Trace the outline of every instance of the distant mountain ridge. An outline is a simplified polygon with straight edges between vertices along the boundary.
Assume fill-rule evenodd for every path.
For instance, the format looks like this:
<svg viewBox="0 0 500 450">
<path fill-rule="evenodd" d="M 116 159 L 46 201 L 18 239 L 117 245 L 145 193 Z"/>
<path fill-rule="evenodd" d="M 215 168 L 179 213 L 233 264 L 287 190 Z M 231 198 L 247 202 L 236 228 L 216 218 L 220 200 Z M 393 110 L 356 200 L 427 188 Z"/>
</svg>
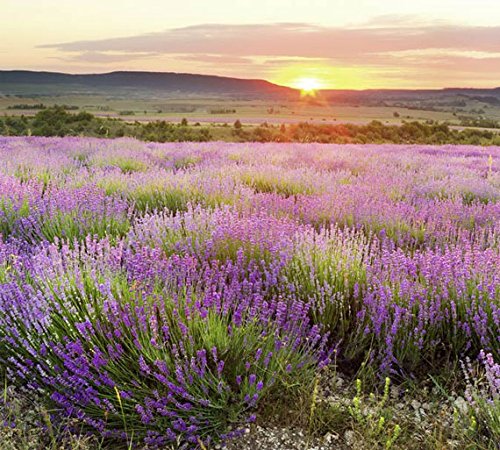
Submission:
<svg viewBox="0 0 500 450">
<path fill-rule="evenodd" d="M 66 88 L 104 90 L 111 88 L 116 89 L 134 89 L 154 91 L 177 92 L 200 94 L 283 96 L 292 95 L 298 91 L 291 88 L 277 85 L 265 80 L 255 79 L 245 79 L 208 75 L 203 75 L 168 72 L 145 72 L 121 71 L 99 74 L 70 74 L 54 72 L 39 72 L 23 70 L 0 71 L 0 90 L 7 94 L 6 90 L 13 85 L 65 86 Z"/>
<path fill-rule="evenodd" d="M 0 94 L 32 94 L 43 95 L 75 93 L 116 93 L 137 96 L 154 93 L 190 95 L 210 95 L 240 97 L 289 99 L 298 97 L 298 90 L 288 87 L 278 85 L 262 79 L 245 79 L 219 76 L 169 72 L 125 71 L 116 71 L 108 73 L 86 74 L 72 74 L 55 72 L 20 70 L 0 70 Z M 335 89 L 321 90 L 320 98 L 333 102 L 360 102 L 364 103 L 379 102 L 386 100 L 423 100 L 444 97 L 459 97 L 482 98 L 493 104 L 500 102 L 500 87 L 490 89 L 476 88 L 412 89 L 369 89 L 365 90 Z"/>
</svg>

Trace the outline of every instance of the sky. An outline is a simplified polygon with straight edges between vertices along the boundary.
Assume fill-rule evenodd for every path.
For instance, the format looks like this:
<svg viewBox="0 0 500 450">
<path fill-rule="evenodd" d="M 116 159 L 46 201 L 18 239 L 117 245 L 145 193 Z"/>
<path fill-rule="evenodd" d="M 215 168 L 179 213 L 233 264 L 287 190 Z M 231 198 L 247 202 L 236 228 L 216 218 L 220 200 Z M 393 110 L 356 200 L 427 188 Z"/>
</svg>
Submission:
<svg viewBox="0 0 500 450">
<path fill-rule="evenodd" d="M 0 69 L 22 69 L 56 71 L 72 73 L 99 73 L 117 70 L 139 70 L 211 74 L 244 78 L 262 78 L 280 84 L 297 87 L 304 78 L 314 79 L 319 87 L 342 89 L 391 88 L 500 87 L 500 0 L 244 0 L 78 0 L 0 0 Z"/>
</svg>

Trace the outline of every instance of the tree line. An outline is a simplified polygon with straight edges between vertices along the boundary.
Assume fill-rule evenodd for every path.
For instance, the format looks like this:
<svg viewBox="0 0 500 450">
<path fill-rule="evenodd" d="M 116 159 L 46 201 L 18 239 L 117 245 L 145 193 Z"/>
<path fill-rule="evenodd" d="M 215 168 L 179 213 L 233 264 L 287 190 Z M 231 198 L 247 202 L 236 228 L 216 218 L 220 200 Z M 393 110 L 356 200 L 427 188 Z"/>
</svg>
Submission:
<svg viewBox="0 0 500 450">
<path fill-rule="evenodd" d="M 272 126 L 265 124 L 255 128 L 246 130 L 238 120 L 234 125 L 233 135 L 242 141 L 275 142 L 311 142 L 345 144 L 351 143 L 356 144 L 381 143 L 406 144 L 457 144 L 480 145 L 500 145 L 500 134 L 489 130 L 466 129 L 460 130 L 450 128 L 447 124 L 414 122 L 404 122 L 400 125 L 386 125 L 378 121 L 373 121 L 365 125 L 347 124 L 321 124 L 301 123 L 277 126 Z"/>
<path fill-rule="evenodd" d="M 142 122 L 128 122 L 115 118 L 99 118 L 87 112 L 70 113 L 61 105 L 40 110 L 35 116 L 8 116 L 0 117 L 0 135 L 15 136 L 82 136 L 112 138 L 128 136 L 146 141 L 163 142 L 174 142 L 185 141 L 204 142 L 216 139 L 239 142 L 311 142 L 345 144 L 350 143 L 358 144 L 377 143 L 412 144 L 451 144 L 500 145 L 500 134 L 491 130 L 466 129 L 460 130 L 450 128 L 447 124 L 439 123 L 404 122 L 400 125 L 386 125 L 379 121 L 373 121 L 365 125 L 349 124 L 322 124 L 302 123 L 277 125 L 264 123 L 258 126 L 244 125 L 238 119 L 233 126 L 204 127 L 197 123 L 191 126 L 185 118 L 178 124 L 164 121 Z"/>
<path fill-rule="evenodd" d="M 208 129 L 188 126 L 187 121 L 177 124 L 161 121 L 144 123 L 136 122 L 130 123 L 116 118 L 99 118 L 87 112 L 80 112 L 76 114 L 68 113 L 63 106 L 55 106 L 40 111 L 32 117 L 22 116 L 8 116 L 0 117 L 0 135 L 13 136 L 60 136 L 80 136 L 110 138 L 115 138 L 127 136 L 147 141 L 165 142 L 172 141 L 209 141 L 211 137 Z"/>
</svg>

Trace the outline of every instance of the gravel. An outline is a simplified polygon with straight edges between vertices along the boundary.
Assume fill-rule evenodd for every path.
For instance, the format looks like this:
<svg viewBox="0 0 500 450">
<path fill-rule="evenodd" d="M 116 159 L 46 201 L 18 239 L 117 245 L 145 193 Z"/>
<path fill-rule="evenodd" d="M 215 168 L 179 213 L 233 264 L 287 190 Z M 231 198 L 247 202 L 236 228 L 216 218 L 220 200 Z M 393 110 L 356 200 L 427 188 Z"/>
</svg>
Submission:
<svg viewBox="0 0 500 450">
<path fill-rule="evenodd" d="M 228 450 L 321 450 L 342 449 L 338 442 L 340 437 L 332 432 L 324 436 L 322 440 L 312 438 L 309 442 L 303 431 L 286 428 L 279 428 L 273 427 L 269 428 L 265 428 L 261 426 L 256 426 L 242 437 L 230 442 L 224 448 Z"/>
</svg>

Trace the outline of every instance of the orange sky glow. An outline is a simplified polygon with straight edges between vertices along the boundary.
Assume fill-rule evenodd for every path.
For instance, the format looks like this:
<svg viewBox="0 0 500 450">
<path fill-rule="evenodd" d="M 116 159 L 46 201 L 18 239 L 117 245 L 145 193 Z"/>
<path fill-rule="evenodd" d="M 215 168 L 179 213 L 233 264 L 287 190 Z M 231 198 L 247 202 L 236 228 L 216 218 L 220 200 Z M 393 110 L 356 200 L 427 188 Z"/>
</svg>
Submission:
<svg viewBox="0 0 500 450">
<path fill-rule="evenodd" d="M 377 88 L 437 88 L 454 86 L 493 87 L 500 85 L 500 3 L 496 0 L 453 0 L 406 2 L 397 1 L 295 0 L 254 1 L 226 0 L 171 2 L 167 0 L 143 0 L 140 4 L 131 0 L 89 0 L 85 2 L 54 0 L 0 0 L 3 24 L 0 30 L 0 69 L 23 69 L 86 73 L 133 70 L 198 73 L 247 78 L 262 78 L 280 84 L 300 88 L 301 80 L 314 80 L 318 88 L 356 89 Z"/>
</svg>

